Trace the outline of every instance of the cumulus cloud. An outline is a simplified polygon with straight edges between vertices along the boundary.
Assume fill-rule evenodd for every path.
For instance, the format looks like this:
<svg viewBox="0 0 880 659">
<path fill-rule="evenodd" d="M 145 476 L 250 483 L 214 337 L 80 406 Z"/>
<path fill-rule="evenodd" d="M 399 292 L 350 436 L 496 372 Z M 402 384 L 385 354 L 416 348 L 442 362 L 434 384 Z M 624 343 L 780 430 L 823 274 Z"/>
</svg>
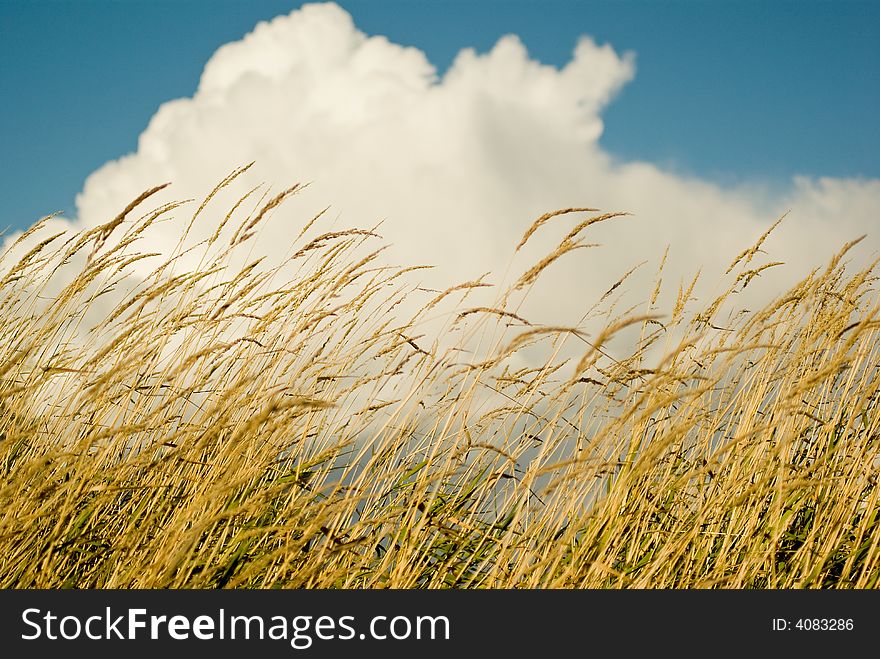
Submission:
<svg viewBox="0 0 880 659">
<path fill-rule="evenodd" d="M 513 249 L 533 219 L 547 211 L 574 205 L 628 211 L 634 216 L 591 228 L 591 238 L 603 245 L 555 263 L 546 273 L 551 283 L 529 308 L 545 322 L 571 321 L 634 264 L 645 259 L 657 262 L 666 244 L 670 249 L 666 278 L 676 284 L 701 268 L 708 274 L 720 271 L 786 210 L 791 217 L 767 247 L 774 259 L 788 263 L 784 273 L 768 272 L 764 290 L 778 289 L 831 255 L 841 243 L 869 232 L 865 255 L 876 249 L 880 180 L 796 179 L 781 196 L 729 188 L 672 173 L 646 162 L 619 162 L 601 149 L 602 111 L 635 75 L 635 58 L 582 36 L 569 63 L 560 69 L 535 62 L 517 36 L 505 36 L 487 54 L 463 49 L 442 78 L 421 51 L 361 33 L 346 12 L 334 4 L 314 4 L 260 24 L 242 39 L 221 47 L 206 65 L 196 94 L 161 105 L 140 138 L 136 152 L 102 166 L 88 178 L 76 202 L 77 218 L 57 222 L 63 227 L 88 228 L 110 220 L 145 188 L 167 181 L 174 182 L 155 201 L 203 196 L 234 167 L 256 160 L 248 180 L 284 187 L 299 181 L 310 184 L 285 210 L 284 221 L 265 224 L 255 249 L 280 256 L 303 223 L 328 204 L 341 226 L 372 226 L 382 221 L 380 232 L 392 245 L 387 257 L 400 264 L 431 263 L 439 267 L 428 276 L 438 288 L 493 270 L 497 280 L 526 266 L 561 237 L 551 226 L 536 235 L 529 253 L 511 261 Z M 145 251 L 171 253 L 185 223 L 157 225 L 138 247 Z M 654 270 L 646 268 L 629 285 L 644 299 Z"/>
</svg>

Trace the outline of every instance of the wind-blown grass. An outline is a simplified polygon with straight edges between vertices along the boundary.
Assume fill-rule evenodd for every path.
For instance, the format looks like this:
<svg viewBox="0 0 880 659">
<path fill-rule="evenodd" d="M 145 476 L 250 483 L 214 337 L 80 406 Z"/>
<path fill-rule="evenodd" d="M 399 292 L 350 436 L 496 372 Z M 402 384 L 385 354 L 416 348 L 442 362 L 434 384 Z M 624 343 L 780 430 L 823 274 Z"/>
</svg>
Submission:
<svg viewBox="0 0 880 659">
<path fill-rule="evenodd" d="M 134 249 L 139 235 L 180 208 L 170 204 L 133 220 L 151 189 L 104 227 L 36 242 L 23 256 L 0 260 L 0 586 L 117 588 L 316 587 L 352 588 L 471 587 L 877 587 L 880 568 L 878 513 L 880 322 L 873 267 L 854 271 L 846 264 L 847 244 L 835 258 L 759 310 L 731 313 L 731 297 L 773 263 L 755 264 L 761 243 L 745 250 L 729 269 L 723 295 L 694 311 L 691 286 L 682 288 L 672 309 L 658 309 L 659 279 L 640 307 L 616 316 L 607 296 L 588 316 L 605 330 L 550 326 L 522 315 L 522 296 L 540 294 L 542 270 L 578 247 L 590 224 L 617 216 L 576 208 L 546 214 L 525 233 L 521 246 L 548 221 L 572 222 L 573 232 L 487 307 L 469 297 L 484 279 L 426 296 L 411 279 L 420 265 L 396 268 L 381 264 L 381 239 L 367 230 L 318 232 L 322 217 L 305 224 L 285 263 L 273 266 L 240 259 L 261 221 L 286 207 L 295 187 L 243 214 L 244 202 L 210 220 L 213 192 L 189 223 L 215 221 L 211 236 L 162 260 L 135 288 L 126 288 L 131 268 L 149 258 Z M 623 332 L 633 340 L 624 355 L 605 347 Z M 195 270 L 177 267 L 182 254 L 202 254 Z M 229 187 L 241 169 L 217 186 Z M 406 316 L 415 298 L 422 309 Z M 40 226 L 19 242 L 34 241 Z"/>
</svg>

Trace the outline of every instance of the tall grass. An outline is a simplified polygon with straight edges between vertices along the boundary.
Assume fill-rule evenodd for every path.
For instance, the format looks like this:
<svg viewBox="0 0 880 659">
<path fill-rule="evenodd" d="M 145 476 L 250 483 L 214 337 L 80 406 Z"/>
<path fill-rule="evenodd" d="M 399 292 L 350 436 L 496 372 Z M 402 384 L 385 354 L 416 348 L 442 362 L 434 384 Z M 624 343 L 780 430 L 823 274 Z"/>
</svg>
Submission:
<svg viewBox="0 0 880 659">
<path fill-rule="evenodd" d="M 472 301 L 483 280 L 429 293 L 414 284 L 417 267 L 383 266 L 380 237 L 367 230 L 319 232 L 323 216 L 304 225 L 285 262 L 270 266 L 242 259 L 261 222 L 289 209 L 291 189 L 246 211 L 253 196 L 231 209 L 212 210 L 214 193 L 231 185 L 239 169 L 205 200 L 188 224 L 213 222 L 211 236 L 158 261 L 146 278 L 133 282 L 129 273 L 150 260 L 134 248 L 149 226 L 185 211 L 173 203 L 135 218 L 153 188 L 103 227 L 40 241 L 41 222 L 0 263 L 0 587 L 312 588 L 627 587 L 877 587 L 880 570 L 878 515 L 880 321 L 873 267 L 852 271 L 845 246 L 836 257 L 759 310 L 737 310 L 731 299 L 771 264 L 758 264 L 761 242 L 744 251 L 730 267 L 718 298 L 695 306 L 692 286 L 683 286 L 672 308 L 659 309 L 662 270 L 641 306 L 616 315 L 612 292 L 584 314 L 605 329 L 546 326 L 521 314 L 523 296 L 540 294 L 542 270 L 582 245 L 591 224 L 616 216 L 577 208 L 546 214 L 525 233 L 521 246 L 548 221 L 574 227 L 553 252 L 537 262 L 490 305 Z M 179 267 L 184 254 L 199 267 Z"/>
</svg>

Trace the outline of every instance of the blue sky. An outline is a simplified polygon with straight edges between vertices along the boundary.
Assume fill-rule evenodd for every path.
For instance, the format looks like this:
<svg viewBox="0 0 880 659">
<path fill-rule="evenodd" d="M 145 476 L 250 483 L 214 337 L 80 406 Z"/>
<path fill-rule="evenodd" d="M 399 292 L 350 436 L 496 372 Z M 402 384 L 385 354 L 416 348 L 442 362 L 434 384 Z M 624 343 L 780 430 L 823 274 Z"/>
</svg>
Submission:
<svg viewBox="0 0 880 659">
<path fill-rule="evenodd" d="M 442 73 L 463 46 L 486 52 L 504 33 L 518 33 L 532 57 L 554 66 L 567 63 L 578 36 L 585 33 L 621 52 L 636 51 L 636 75 L 604 113 L 603 147 L 615 157 L 650 161 L 676 172 L 727 183 L 758 181 L 780 186 L 793 176 L 880 177 L 880 131 L 875 117 L 880 109 L 880 2 L 828 2 L 669 2 L 455 1 L 340 1 L 360 30 L 421 49 Z M 0 1 L 0 152 L 5 157 L 0 189 L 4 208 L 0 224 L 21 228 L 51 210 L 73 214 L 73 201 L 87 176 L 104 163 L 136 149 L 138 137 L 161 102 L 193 94 L 204 64 L 218 47 L 249 32 L 258 21 L 287 13 L 301 3 L 279 0 L 77 1 Z"/>
</svg>

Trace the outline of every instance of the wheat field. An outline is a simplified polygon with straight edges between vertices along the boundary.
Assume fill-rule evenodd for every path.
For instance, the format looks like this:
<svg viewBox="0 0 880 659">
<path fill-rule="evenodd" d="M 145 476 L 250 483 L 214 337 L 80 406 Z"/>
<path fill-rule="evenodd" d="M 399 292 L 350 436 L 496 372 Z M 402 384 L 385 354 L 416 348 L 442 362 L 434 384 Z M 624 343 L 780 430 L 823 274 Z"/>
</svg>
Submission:
<svg viewBox="0 0 880 659">
<path fill-rule="evenodd" d="M 522 299 L 540 294 L 543 272 L 560 259 L 574 259 L 595 222 L 615 222 L 620 213 L 575 208 L 546 213 L 525 232 L 520 248 L 550 223 L 572 227 L 560 244 L 488 303 L 476 300 L 482 279 L 428 294 L 413 283 L 422 265 L 388 266 L 382 260 L 382 238 L 373 230 L 320 231 L 322 216 L 306 221 L 285 262 L 269 267 L 243 257 L 262 222 L 289 209 L 296 187 L 261 202 L 250 191 L 231 209 L 211 203 L 217 191 L 233 186 L 243 167 L 221 182 L 196 210 L 174 203 L 143 211 L 158 188 L 148 190 L 112 221 L 93 229 L 41 238 L 50 220 L 38 222 L 0 262 L 0 588 L 875 588 L 880 574 L 878 514 L 880 325 L 875 266 L 854 269 L 848 257 L 855 241 L 760 309 L 731 311 L 735 295 L 769 268 L 760 239 L 732 262 L 715 298 L 693 301 L 693 284 L 681 286 L 670 308 L 661 308 L 662 267 L 640 305 L 616 311 L 613 289 L 583 313 L 601 329 L 548 325 L 522 314 Z M 169 217 L 213 228 L 209 237 L 168 257 L 138 252 L 138 236 Z M 148 264 L 149 274 L 126 290 L 130 269 Z M 194 269 L 177 267 L 184 252 L 200 264 Z M 626 334 L 627 351 L 607 346 Z"/>
</svg>

